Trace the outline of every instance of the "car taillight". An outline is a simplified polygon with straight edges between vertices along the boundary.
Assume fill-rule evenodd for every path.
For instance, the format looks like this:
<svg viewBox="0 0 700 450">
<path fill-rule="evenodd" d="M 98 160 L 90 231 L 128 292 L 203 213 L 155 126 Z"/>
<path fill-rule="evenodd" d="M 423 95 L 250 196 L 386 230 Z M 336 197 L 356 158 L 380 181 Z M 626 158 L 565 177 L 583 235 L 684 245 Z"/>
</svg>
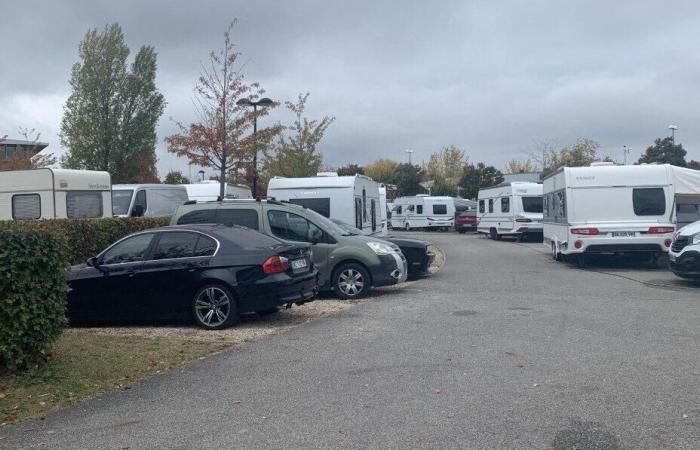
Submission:
<svg viewBox="0 0 700 450">
<path fill-rule="evenodd" d="M 528 218 L 518 218 L 517 220 L 516 218 L 516 222 L 524 222 L 529 223 L 527 222 L 532 222 L 532 220 Z"/>
<path fill-rule="evenodd" d="M 585 235 L 598 235 L 600 234 L 598 229 L 596 228 L 572 228 L 571 231 L 572 234 Z"/>
<path fill-rule="evenodd" d="M 653 226 L 655 227 L 650 227 L 648 230 L 648 234 L 661 234 L 672 233 L 676 230 L 675 229 L 674 227 L 662 226 Z"/>
<path fill-rule="evenodd" d="M 286 272 L 289 268 L 289 262 L 287 258 L 278 256 L 272 256 L 265 261 L 262 266 L 264 274 L 270 274 L 281 273 Z"/>
</svg>

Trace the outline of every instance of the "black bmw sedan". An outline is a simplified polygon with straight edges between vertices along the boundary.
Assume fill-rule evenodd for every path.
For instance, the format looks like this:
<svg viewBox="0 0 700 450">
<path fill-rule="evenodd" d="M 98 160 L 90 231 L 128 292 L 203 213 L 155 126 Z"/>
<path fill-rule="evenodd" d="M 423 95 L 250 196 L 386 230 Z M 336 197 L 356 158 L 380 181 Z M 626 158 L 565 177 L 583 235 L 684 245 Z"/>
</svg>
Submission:
<svg viewBox="0 0 700 450">
<path fill-rule="evenodd" d="M 408 276 L 414 278 L 429 274 L 429 268 L 435 258 L 434 248 L 431 242 L 420 239 L 389 235 L 385 236 L 378 236 L 359 229 L 340 220 L 333 219 L 331 220 L 348 233 L 355 235 L 370 235 L 376 238 L 390 242 L 398 246 L 406 258 L 407 264 Z"/>
<path fill-rule="evenodd" d="M 237 323 L 240 313 L 253 312 L 264 314 L 275 312 L 280 305 L 300 304 L 313 299 L 317 292 L 317 271 L 313 266 L 310 247 L 306 245 L 290 245 L 246 227 L 214 225 L 195 225 L 191 226 L 170 226 L 139 232 L 123 238 L 83 264 L 70 267 L 69 279 L 68 314 L 71 323 L 100 321 L 141 320 L 166 320 L 192 318 L 204 329 L 221 329 Z"/>
</svg>

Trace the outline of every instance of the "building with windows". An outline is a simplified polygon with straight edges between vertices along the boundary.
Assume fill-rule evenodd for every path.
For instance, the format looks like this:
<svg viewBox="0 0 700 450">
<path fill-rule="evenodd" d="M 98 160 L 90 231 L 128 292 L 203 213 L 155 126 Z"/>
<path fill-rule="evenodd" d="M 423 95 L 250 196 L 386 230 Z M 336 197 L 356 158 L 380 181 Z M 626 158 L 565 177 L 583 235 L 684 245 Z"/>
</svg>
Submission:
<svg viewBox="0 0 700 450">
<path fill-rule="evenodd" d="M 0 162 L 10 160 L 19 152 L 24 152 L 29 156 L 33 156 L 44 149 L 50 144 L 47 143 L 22 140 L 6 139 L 0 139 Z"/>
</svg>

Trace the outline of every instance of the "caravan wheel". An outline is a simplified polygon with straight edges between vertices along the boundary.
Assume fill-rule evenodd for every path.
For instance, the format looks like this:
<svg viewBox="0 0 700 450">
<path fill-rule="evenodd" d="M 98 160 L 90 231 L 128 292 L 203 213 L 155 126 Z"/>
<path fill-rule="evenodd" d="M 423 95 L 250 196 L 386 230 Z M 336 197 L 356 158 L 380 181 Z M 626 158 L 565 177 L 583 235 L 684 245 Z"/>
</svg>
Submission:
<svg viewBox="0 0 700 450">
<path fill-rule="evenodd" d="M 500 235 L 499 237 L 497 230 L 495 228 L 491 228 L 489 232 L 489 237 L 493 240 L 495 241 L 500 239 Z"/>
</svg>

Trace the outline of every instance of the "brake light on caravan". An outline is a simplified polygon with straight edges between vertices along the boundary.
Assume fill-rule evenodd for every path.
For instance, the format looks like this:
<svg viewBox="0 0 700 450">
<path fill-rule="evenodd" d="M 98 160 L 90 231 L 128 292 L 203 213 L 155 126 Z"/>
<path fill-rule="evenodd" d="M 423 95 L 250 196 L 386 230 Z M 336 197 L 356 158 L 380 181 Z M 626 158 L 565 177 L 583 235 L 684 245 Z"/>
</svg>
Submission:
<svg viewBox="0 0 700 450">
<path fill-rule="evenodd" d="M 570 230 L 571 234 L 584 235 L 591 235 L 591 236 L 600 234 L 599 230 L 596 228 L 592 228 L 588 227 L 590 228 L 573 228 Z"/>
</svg>

